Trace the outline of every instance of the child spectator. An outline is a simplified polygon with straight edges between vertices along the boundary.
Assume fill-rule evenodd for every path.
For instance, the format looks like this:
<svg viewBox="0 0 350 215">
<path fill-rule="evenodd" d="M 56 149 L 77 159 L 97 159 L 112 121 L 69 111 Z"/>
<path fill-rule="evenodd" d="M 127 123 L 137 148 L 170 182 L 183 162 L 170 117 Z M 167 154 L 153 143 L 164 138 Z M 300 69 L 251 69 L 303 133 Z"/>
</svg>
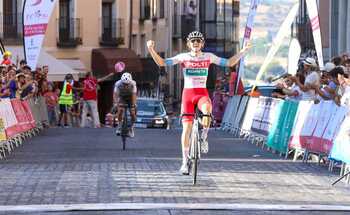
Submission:
<svg viewBox="0 0 350 215">
<path fill-rule="evenodd" d="M 48 90 L 44 95 L 46 102 L 48 113 L 48 117 L 50 126 L 55 126 L 57 123 L 57 108 L 56 110 L 58 103 L 58 96 L 54 89 L 53 85 L 51 84 L 48 85 Z"/>
</svg>

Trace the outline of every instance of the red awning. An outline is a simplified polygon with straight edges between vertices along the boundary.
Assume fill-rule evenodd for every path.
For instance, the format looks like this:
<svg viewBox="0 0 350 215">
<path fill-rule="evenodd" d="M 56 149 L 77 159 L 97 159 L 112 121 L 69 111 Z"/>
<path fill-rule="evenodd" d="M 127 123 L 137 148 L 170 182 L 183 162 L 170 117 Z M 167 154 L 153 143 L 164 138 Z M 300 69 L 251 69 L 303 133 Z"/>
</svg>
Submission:
<svg viewBox="0 0 350 215">
<path fill-rule="evenodd" d="M 106 75 L 110 73 L 110 72 L 114 72 L 114 67 L 115 63 L 120 61 L 124 62 L 126 66 L 125 71 L 130 72 L 128 73 L 134 74 L 142 72 L 143 68 L 140 58 L 136 54 L 135 52 L 129 49 L 125 48 L 102 48 L 98 49 L 92 49 L 92 69 L 96 77 L 101 77 Z"/>
</svg>

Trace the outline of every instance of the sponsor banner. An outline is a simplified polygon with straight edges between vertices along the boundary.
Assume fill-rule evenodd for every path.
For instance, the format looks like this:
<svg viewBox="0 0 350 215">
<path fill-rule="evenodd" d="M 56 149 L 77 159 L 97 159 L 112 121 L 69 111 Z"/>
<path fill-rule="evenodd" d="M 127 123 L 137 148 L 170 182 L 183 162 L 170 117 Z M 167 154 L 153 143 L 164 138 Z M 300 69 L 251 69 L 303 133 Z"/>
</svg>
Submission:
<svg viewBox="0 0 350 215">
<path fill-rule="evenodd" d="M 4 119 L 2 118 L 0 118 L 0 141 L 5 141 L 7 140 L 6 136 L 5 127 Z"/>
<path fill-rule="evenodd" d="M 248 102 L 247 107 L 243 121 L 242 128 L 242 130 L 246 131 L 250 131 L 250 130 L 252 126 L 254 117 L 257 110 L 258 102 L 259 102 L 259 98 L 254 97 L 250 97 Z"/>
<path fill-rule="evenodd" d="M 321 34 L 320 27 L 320 23 L 319 19 L 317 3 L 316 0 L 306 0 L 307 8 L 313 33 L 313 37 L 315 45 L 318 61 L 319 65 L 321 69 L 324 67 L 323 57 L 322 46 Z"/>
<path fill-rule="evenodd" d="M 23 108 L 21 100 L 17 99 L 12 99 L 11 101 L 12 107 L 16 117 L 18 123 L 17 125 L 19 129 L 19 133 L 27 131 L 31 129 L 31 126 L 27 117 L 27 115 L 24 108 Z"/>
<path fill-rule="evenodd" d="M 267 140 L 267 145 L 272 148 L 280 152 L 285 153 L 287 152 L 288 148 L 288 143 L 290 138 L 294 123 L 296 115 L 298 108 L 298 104 L 297 102 L 289 101 L 283 101 L 278 104 L 278 105 L 275 110 L 276 112 L 275 113 L 277 117 L 275 118 L 272 124 L 273 125 L 269 133 Z"/>
<path fill-rule="evenodd" d="M 4 124 L 6 135 L 9 138 L 13 137 L 17 134 L 20 133 L 20 128 L 19 130 L 18 124 L 15 113 L 13 111 L 10 99 L 1 99 L 0 104 L 0 119 L 1 117 L 4 121 Z"/>
<path fill-rule="evenodd" d="M 29 126 L 31 127 L 29 128 L 35 128 L 36 125 L 35 122 L 34 116 L 31 109 L 28 101 L 27 100 L 25 101 L 21 101 L 21 103 L 23 107 L 24 111 L 26 114 Z"/>
<path fill-rule="evenodd" d="M 276 116 L 275 112 L 279 102 L 281 102 L 281 100 L 274 99 L 265 97 L 260 97 L 257 105 L 252 124 L 251 130 L 257 133 L 267 136 L 272 126 L 272 124 Z"/>
<path fill-rule="evenodd" d="M 23 25 L 24 47 L 25 56 L 28 65 L 32 68 L 36 67 L 41 48 L 45 35 L 48 23 L 53 9 L 56 2 L 56 0 L 25 0 L 23 8 Z"/>
<path fill-rule="evenodd" d="M 339 132 L 335 138 L 334 143 L 329 156 L 331 159 L 340 161 L 344 162 L 348 164 L 350 163 L 350 115 L 347 115 L 340 127 Z"/>
<path fill-rule="evenodd" d="M 305 124 L 307 124 L 306 118 L 313 104 L 312 102 L 306 101 L 303 101 L 299 102 L 298 110 L 297 111 L 295 123 L 294 123 L 292 132 L 291 139 L 289 143 L 289 147 L 292 148 L 305 148 L 305 143 L 304 143 L 301 138 L 301 133 Z"/>
<path fill-rule="evenodd" d="M 310 102 L 306 102 L 302 101 L 299 105 L 299 109 L 289 145 L 290 148 L 301 148 L 306 149 L 313 152 L 320 153 L 324 153 L 328 154 L 331 150 L 334 138 L 339 130 L 339 128 L 343 121 L 348 111 L 348 108 L 336 106 L 333 102 L 328 101 L 315 105 Z"/>
<path fill-rule="evenodd" d="M 249 12 L 248 14 L 247 21 L 245 29 L 244 36 L 242 44 L 242 47 L 245 47 L 250 40 L 254 22 L 254 19 L 256 15 L 258 6 L 259 6 L 260 2 L 260 0 L 251 0 Z M 244 72 L 244 57 L 240 58 L 239 69 L 235 85 L 235 89 L 234 91 L 236 95 L 238 91 L 239 84 L 238 84 L 241 77 Z"/>
<path fill-rule="evenodd" d="M 233 127 L 236 128 L 240 128 L 247 105 L 248 101 L 249 101 L 249 97 L 247 96 L 243 96 L 241 99 L 241 100 L 238 111 L 237 110 L 236 116 L 235 118 Z"/>
</svg>

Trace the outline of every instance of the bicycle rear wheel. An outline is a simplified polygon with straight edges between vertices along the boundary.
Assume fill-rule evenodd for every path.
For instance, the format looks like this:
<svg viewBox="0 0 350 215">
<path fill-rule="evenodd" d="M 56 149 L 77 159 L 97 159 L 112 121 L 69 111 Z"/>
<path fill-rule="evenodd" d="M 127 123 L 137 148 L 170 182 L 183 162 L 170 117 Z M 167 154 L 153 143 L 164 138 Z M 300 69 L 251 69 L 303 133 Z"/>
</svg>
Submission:
<svg viewBox="0 0 350 215">
<path fill-rule="evenodd" d="M 126 146 L 126 136 L 122 136 L 121 139 L 122 137 L 122 149 L 125 150 Z"/>
<path fill-rule="evenodd" d="M 198 134 L 195 132 L 193 132 L 191 140 L 191 148 L 192 146 L 191 154 L 192 152 L 191 160 L 192 164 L 191 167 L 193 179 L 193 185 L 195 185 L 197 180 L 198 167 L 199 161 L 198 150 L 198 142 L 197 144 L 198 138 Z"/>
<path fill-rule="evenodd" d="M 122 128 L 121 133 L 122 145 L 122 149 L 125 150 L 126 148 L 126 140 L 129 134 L 128 122 L 127 115 L 127 110 L 129 109 L 125 108 L 124 113 Z"/>
</svg>

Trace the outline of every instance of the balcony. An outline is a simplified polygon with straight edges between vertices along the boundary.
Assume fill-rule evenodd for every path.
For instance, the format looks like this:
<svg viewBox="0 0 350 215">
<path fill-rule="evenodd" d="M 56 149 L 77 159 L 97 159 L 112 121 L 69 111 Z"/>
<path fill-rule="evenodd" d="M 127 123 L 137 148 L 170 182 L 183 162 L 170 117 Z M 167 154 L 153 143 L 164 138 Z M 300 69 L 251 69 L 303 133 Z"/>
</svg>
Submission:
<svg viewBox="0 0 350 215">
<path fill-rule="evenodd" d="M 58 30 L 57 37 L 57 46 L 63 48 L 72 48 L 77 47 L 77 46 L 82 44 L 81 29 L 82 24 L 82 20 L 79 18 L 60 18 L 58 19 L 57 20 L 57 32 Z"/>
<path fill-rule="evenodd" d="M 22 15 L 21 13 L 17 13 L 11 14 L 7 13 L 5 14 L 0 14 L 0 37 L 5 44 L 10 45 L 19 45 L 23 44 L 23 36 L 22 31 L 23 33 L 22 22 Z"/>
<path fill-rule="evenodd" d="M 99 41 L 100 45 L 103 46 L 116 47 L 120 45 L 124 44 L 124 34 L 125 28 L 124 23 L 124 19 L 115 19 L 101 18 L 100 21 L 101 25 L 101 29 Z"/>
</svg>

